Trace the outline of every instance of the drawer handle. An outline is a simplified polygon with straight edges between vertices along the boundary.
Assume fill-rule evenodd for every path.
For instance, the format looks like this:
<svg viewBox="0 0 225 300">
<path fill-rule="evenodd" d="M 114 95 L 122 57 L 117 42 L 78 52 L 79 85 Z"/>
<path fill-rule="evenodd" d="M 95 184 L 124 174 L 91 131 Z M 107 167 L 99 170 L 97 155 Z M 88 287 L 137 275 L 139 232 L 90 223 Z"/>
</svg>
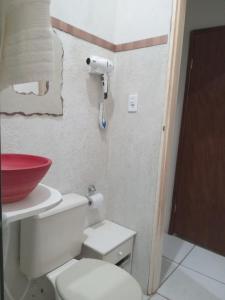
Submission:
<svg viewBox="0 0 225 300">
<path fill-rule="evenodd" d="M 118 252 L 119 256 L 123 256 L 123 252 L 121 251 Z"/>
</svg>

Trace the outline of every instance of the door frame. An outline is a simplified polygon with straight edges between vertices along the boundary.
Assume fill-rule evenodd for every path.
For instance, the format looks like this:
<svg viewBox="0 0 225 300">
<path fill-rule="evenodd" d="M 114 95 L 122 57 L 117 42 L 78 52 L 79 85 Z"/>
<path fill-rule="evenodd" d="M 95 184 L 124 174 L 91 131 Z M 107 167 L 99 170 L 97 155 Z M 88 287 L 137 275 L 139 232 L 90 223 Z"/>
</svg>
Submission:
<svg viewBox="0 0 225 300">
<path fill-rule="evenodd" d="M 182 52 L 184 32 L 186 11 L 187 5 L 187 0 L 173 0 L 173 7 L 171 23 L 170 44 L 168 68 L 166 92 L 166 107 L 163 126 L 163 131 L 161 144 L 160 163 L 158 180 L 158 184 L 154 217 L 152 237 L 152 243 L 150 259 L 150 264 L 148 288 L 148 295 L 153 294 L 158 288 L 160 284 L 160 275 L 162 259 L 163 239 L 164 235 L 166 203 L 167 187 L 166 183 L 167 183 L 169 176 L 169 167 L 171 155 L 173 139 L 173 131 L 175 123 L 175 117 L 178 94 L 180 71 Z"/>
</svg>

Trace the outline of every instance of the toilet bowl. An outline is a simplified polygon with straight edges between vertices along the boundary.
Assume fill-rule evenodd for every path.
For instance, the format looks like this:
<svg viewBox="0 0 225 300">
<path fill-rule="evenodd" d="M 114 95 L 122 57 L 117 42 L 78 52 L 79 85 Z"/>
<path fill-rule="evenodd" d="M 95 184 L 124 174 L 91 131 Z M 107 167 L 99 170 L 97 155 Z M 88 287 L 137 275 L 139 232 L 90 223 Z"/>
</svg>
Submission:
<svg viewBox="0 0 225 300">
<path fill-rule="evenodd" d="M 142 292 L 140 287 L 136 280 L 128 273 L 114 265 L 100 260 L 90 259 L 81 259 L 80 261 L 72 260 L 59 270 L 58 269 L 48 274 L 47 277 L 52 284 L 55 290 L 55 296 L 56 300 L 106 300 L 115 300 L 119 299 L 128 300 L 142 300 L 143 298 Z"/>
<path fill-rule="evenodd" d="M 87 212 L 88 202 L 87 198 L 76 194 L 69 194 L 63 196 L 63 201 L 56 207 L 34 217 L 26 219 L 21 222 L 20 241 L 20 270 L 30 279 L 35 279 L 45 275 L 50 281 L 55 291 L 55 300 L 142 300 L 143 296 L 141 288 L 137 281 L 128 273 L 120 268 L 110 263 L 100 260 L 86 258 L 79 260 L 73 259 L 81 253 L 82 244 L 85 238 L 83 233 L 85 216 Z"/>
</svg>

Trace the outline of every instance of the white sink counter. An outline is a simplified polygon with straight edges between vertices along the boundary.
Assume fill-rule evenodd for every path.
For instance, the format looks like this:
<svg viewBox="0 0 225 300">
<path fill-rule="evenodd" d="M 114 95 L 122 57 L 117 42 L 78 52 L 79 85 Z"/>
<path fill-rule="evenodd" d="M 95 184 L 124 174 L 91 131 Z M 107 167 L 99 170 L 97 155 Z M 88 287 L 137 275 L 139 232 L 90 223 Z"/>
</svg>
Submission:
<svg viewBox="0 0 225 300">
<path fill-rule="evenodd" d="M 60 192 L 48 186 L 41 184 L 39 184 L 32 193 L 27 196 L 24 200 L 18 202 L 7 204 L 2 204 L 2 211 L 3 225 L 7 225 L 13 222 L 18 221 L 30 217 L 34 216 L 47 210 L 52 208 L 58 204 L 62 201 L 62 196 Z"/>
</svg>

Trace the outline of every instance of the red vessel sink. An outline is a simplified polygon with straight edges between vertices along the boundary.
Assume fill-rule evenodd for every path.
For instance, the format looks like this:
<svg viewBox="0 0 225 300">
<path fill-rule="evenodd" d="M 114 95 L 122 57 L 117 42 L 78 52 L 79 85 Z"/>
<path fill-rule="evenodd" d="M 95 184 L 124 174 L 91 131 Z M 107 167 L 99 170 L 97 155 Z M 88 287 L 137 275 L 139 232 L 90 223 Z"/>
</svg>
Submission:
<svg viewBox="0 0 225 300">
<path fill-rule="evenodd" d="M 31 193 L 45 175 L 53 162 L 49 159 L 44 157 L 31 155 L 21 154 L 1 154 L 1 160 L 2 200 L 3 203 L 9 203 L 18 201 L 22 200 L 27 197 L 29 193 Z"/>
</svg>

